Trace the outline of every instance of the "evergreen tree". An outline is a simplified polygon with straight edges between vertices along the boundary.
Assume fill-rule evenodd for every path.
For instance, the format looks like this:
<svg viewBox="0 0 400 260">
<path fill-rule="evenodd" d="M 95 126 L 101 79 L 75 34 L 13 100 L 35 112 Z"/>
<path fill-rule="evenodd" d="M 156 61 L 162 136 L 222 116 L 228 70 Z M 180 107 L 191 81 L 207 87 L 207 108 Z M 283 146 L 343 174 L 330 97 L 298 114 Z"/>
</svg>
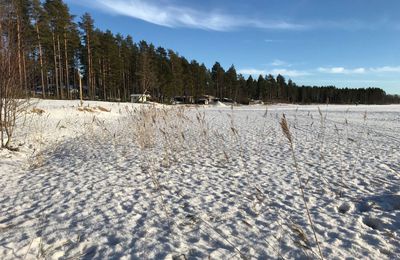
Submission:
<svg viewBox="0 0 400 260">
<path fill-rule="evenodd" d="M 40 79 L 42 95 L 42 98 L 46 98 L 46 91 L 45 84 L 46 86 L 45 72 L 45 68 L 43 55 L 42 40 L 44 28 L 46 27 L 46 23 L 44 11 L 39 0 L 33 0 L 32 3 L 31 15 L 34 25 L 36 36 L 36 40 L 37 40 L 36 44 L 38 52 L 38 57 L 40 69 Z M 36 84 L 34 84 L 35 86 L 36 88 Z"/>
<path fill-rule="evenodd" d="M 85 13 L 81 18 L 79 25 L 82 31 L 86 51 L 83 53 L 82 58 L 85 70 L 85 76 L 87 83 L 90 98 L 94 100 L 95 94 L 94 73 L 93 68 L 92 45 L 92 39 L 94 31 L 94 21 L 89 13 Z"/>
<path fill-rule="evenodd" d="M 252 76 L 249 76 L 246 82 L 246 93 L 247 101 L 246 99 L 245 104 L 248 104 L 252 98 L 253 100 L 256 92 L 256 83 L 253 78 Z"/>
<path fill-rule="evenodd" d="M 226 90 L 224 94 L 224 96 L 236 101 L 237 101 L 238 89 L 238 82 L 237 73 L 235 68 L 233 64 L 226 72 L 225 75 L 224 81 L 226 86 Z"/>
<path fill-rule="evenodd" d="M 272 76 L 274 75 L 268 74 L 270 75 L 266 76 L 266 87 L 267 97 L 267 101 L 272 102 L 272 101 L 277 99 L 278 98 L 277 93 L 277 84 L 275 78 Z"/>
<path fill-rule="evenodd" d="M 48 18 L 50 31 L 51 35 L 51 41 L 53 49 L 53 59 L 54 65 L 53 70 L 54 76 L 54 80 L 56 88 L 57 98 L 64 99 L 64 91 L 69 87 L 66 87 L 66 81 L 69 81 L 68 73 L 69 75 L 68 67 L 67 42 L 68 30 L 70 30 L 72 26 L 72 21 L 73 17 L 70 15 L 69 10 L 66 4 L 64 4 L 62 0 L 47 0 L 44 4 L 44 8 L 46 12 Z"/>
<path fill-rule="evenodd" d="M 184 94 L 183 91 L 184 87 L 183 76 L 183 72 L 182 63 L 180 58 L 174 51 L 170 50 L 168 50 L 168 56 L 169 56 L 172 75 L 172 79 L 171 86 L 172 87 L 168 88 L 167 95 L 169 97 L 173 97 L 176 95 L 180 95 Z"/>
<path fill-rule="evenodd" d="M 225 71 L 224 70 L 218 61 L 213 66 L 211 72 L 211 77 L 214 89 L 214 91 L 213 95 L 214 95 L 219 98 L 223 98 L 225 93 L 224 78 Z"/>
<path fill-rule="evenodd" d="M 286 83 L 286 79 L 281 75 L 279 74 L 276 79 L 277 85 L 277 99 L 281 101 L 286 101 L 287 99 Z"/>
<path fill-rule="evenodd" d="M 154 96 L 158 102 L 164 102 L 165 97 L 166 93 L 166 88 L 171 84 L 172 78 L 171 68 L 170 63 L 168 59 L 168 55 L 167 51 L 163 48 L 162 47 L 158 47 L 156 51 L 156 67 L 158 78 L 158 83 L 156 93 Z"/>
<path fill-rule="evenodd" d="M 31 68 L 28 68 L 29 65 L 27 60 L 29 52 L 31 51 L 30 47 L 32 42 L 32 35 L 33 37 L 32 27 L 30 21 L 30 16 L 31 2 L 27 0 L 12 0 L 13 10 L 15 14 L 15 23 L 16 27 L 17 39 L 16 44 L 18 53 L 17 53 L 19 81 L 19 84 L 24 87 L 26 95 L 28 92 L 28 70 Z"/>
<path fill-rule="evenodd" d="M 265 100 L 266 94 L 267 83 L 263 76 L 261 75 L 260 75 L 257 81 L 257 85 L 255 93 L 254 92 L 254 97 L 259 100 Z"/>
</svg>

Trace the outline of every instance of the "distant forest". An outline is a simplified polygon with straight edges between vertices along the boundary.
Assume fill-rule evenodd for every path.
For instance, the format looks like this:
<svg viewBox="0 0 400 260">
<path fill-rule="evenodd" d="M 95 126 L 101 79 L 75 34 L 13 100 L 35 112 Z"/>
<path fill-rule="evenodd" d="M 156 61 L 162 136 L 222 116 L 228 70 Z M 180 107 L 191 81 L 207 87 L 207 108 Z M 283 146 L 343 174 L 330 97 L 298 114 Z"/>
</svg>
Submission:
<svg viewBox="0 0 400 260">
<path fill-rule="evenodd" d="M 93 100 L 128 101 L 133 93 L 141 94 L 145 92 L 151 95 L 154 101 L 168 103 L 176 96 L 188 96 L 199 97 L 206 94 L 221 98 L 230 99 L 239 103 L 246 104 L 253 100 L 261 100 L 265 102 L 318 103 L 369 104 L 400 103 L 400 97 L 396 95 L 387 95 L 381 88 L 337 88 L 333 86 L 318 87 L 314 86 L 300 86 L 280 75 L 276 76 L 270 75 L 246 78 L 242 75 L 237 73 L 233 65 L 226 70 L 217 62 L 210 68 L 195 60 L 190 61 L 173 50 L 157 47 L 145 41 L 135 42 L 132 37 L 101 30 L 95 27 L 91 15 L 86 13 L 78 19 L 70 13 L 68 6 L 61 0 L 0 0 L 1 8 L 5 8 L 9 15 L 1 18 L 1 24 L 11 26 L 5 19 L 13 19 L 13 25 L 17 35 L 14 43 L 18 49 L 18 64 L 19 82 L 24 87 L 26 96 L 39 95 L 43 98 L 70 99 L 78 98 L 79 72 L 83 75 L 85 98 Z"/>
</svg>

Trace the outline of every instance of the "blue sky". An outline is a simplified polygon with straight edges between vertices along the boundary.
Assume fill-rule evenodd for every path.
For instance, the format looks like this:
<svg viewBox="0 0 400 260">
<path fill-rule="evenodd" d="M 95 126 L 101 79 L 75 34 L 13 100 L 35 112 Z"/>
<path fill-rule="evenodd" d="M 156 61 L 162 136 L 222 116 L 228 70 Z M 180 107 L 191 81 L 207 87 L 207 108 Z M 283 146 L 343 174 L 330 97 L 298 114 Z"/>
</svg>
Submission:
<svg viewBox="0 0 400 260">
<path fill-rule="evenodd" d="M 318 85 L 335 85 L 339 87 L 366 87 L 371 86 L 382 87 L 387 93 L 400 94 L 400 18 L 398 14 L 400 7 L 400 0 L 219 0 L 66 0 L 73 14 L 80 16 L 85 12 L 91 13 L 97 27 L 104 30 L 109 29 L 115 33 L 129 34 L 137 41 L 144 40 L 176 51 L 190 60 L 195 59 L 210 67 L 218 60 L 226 69 L 233 64 L 239 72 L 245 75 L 272 74 L 281 74 L 299 84 Z"/>
</svg>

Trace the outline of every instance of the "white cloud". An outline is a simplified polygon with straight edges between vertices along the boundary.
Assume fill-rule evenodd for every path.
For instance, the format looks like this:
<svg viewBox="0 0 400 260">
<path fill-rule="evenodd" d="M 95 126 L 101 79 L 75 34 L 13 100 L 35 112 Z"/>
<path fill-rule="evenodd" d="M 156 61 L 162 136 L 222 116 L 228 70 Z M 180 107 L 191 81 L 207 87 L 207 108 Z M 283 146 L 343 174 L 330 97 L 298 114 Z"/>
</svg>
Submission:
<svg viewBox="0 0 400 260">
<path fill-rule="evenodd" d="M 275 60 L 270 64 L 273 66 L 286 66 L 291 65 L 286 62 L 278 59 L 277 59 Z"/>
<path fill-rule="evenodd" d="M 275 75 L 282 74 L 280 75 L 291 77 L 296 77 L 312 75 L 309 72 L 305 71 L 294 70 L 282 69 L 275 69 L 271 71 L 270 74 Z"/>
<path fill-rule="evenodd" d="M 350 72 L 357 74 L 363 74 L 367 71 L 366 70 L 365 68 L 357 68 L 353 70 Z"/>
<path fill-rule="evenodd" d="M 268 74 L 276 75 L 280 74 L 284 76 L 291 77 L 296 77 L 312 75 L 309 72 L 305 71 L 294 70 L 280 69 L 267 70 L 251 69 L 243 69 L 238 71 L 240 74 L 249 75 L 255 75 L 253 76 L 260 75 L 264 75 L 264 76 Z"/>
<path fill-rule="evenodd" d="M 135 18 L 151 23 L 172 28 L 177 27 L 195 28 L 200 29 L 220 31 L 227 31 L 238 28 L 245 27 L 249 27 L 265 29 L 297 30 L 306 29 L 306 25 L 292 23 L 284 21 L 262 21 L 255 19 L 227 14 L 214 11 L 202 11 L 187 7 L 169 4 L 165 1 L 159 2 L 152 0 L 97 0 L 98 7 L 106 11 Z M 88 5 L 94 2 L 86 0 Z"/>
<path fill-rule="evenodd" d="M 265 75 L 267 74 L 266 70 L 252 69 L 240 69 L 242 70 L 238 70 L 239 75 L 240 74 L 247 75 Z"/>
<path fill-rule="evenodd" d="M 271 39 L 267 39 L 263 40 L 267 43 L 270 43 L 281 42 L 281 40 Z"/>
<path fill-rule="evenodd" d="M 283 68 L 267 69 L 256 69 L 252 68 L 239 70 L 239 73 L 246 75 L 265 75 L 269 74 L 276 75 L 280 74 L 287 77 L 293 77 L 310 76 L 315 75 L 315 71 L 316 72 L 327 74 L 344 75 L 370 75 L 383 74 L 386 76 L 389 74 L 400 75 L 400 66 L 382 66 L 384 67 L 366 68 L 362 67 L 356 68 L 351 69 L 343 67 L 320 67 L 316 69 L 312 70 L 299 70 Z M 284 62 L 279 60 L 277 60 L 270 64 L 273 65 L 279 65 L 283 66 Z"/>
<path fill-rule="evenodd" d="M 330 68 L 322 67 L 321 67 L 316 70 L 322 73 L 335 74 L 358 75 L 357 74 L 375 73 L 373 74 L 379 73 L 383 74 L 394 73 L 400 73 L 400 66 L 382 66 L 384 67 L 367 68 L 359 67 L 361 68 L 350 69 L 342 67 L 328 67 Z"/>
<path fill-rule="evenodd" d="M 378 67 L 369 69 L 373 72 L 382 73 L 400 73 L 400 66 L 395 67 L 389 66 L 385 66 L 381 67 Z"/>
<path fill-rule="evenodd" d="M 363 74 L 367 71 L 365 68 L 347 69 L 343 67 L 335 67 L 327 68 L 321 67 L 317 69 L 319 72 L 333 74 Z"/>
</svg>

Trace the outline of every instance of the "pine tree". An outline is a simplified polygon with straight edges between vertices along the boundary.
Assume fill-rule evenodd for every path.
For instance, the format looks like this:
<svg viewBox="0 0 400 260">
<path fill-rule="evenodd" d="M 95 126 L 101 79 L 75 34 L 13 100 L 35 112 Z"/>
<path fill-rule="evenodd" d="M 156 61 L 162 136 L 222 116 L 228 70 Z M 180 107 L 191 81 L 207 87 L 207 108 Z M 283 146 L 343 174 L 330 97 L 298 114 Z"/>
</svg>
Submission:
<svg viewBox="0 0 400 260">
<path fill-rule="evenodd" d="M 214 92 L 213 94 L 217 97 L 222 98 L 225 96 L 223 96 L 225 88 L 224 83 L 224 76 L 225 72 L 219 62 L 216 62 L 213 66 L 211 70 L 211 76 L 214 88 Z"/>
<path fill-rule="evenodd" d="M 155 52 L 154 47 L 151 43 L 150 47 L 144 40 L 139 43 L 139 58 L 138 63 L 139 63 L 137 75 L 138 75 L 140 84 L 140 93 L 144 93 L 148 92 L 153 93 L 154 90 L 157 83 L 156 72 L 154 65 L 154 60 Z"/>
<path fill-rule="evenodd" d="M 73 17 L 70 15 L 69 10 L 66 4 L 64 4 L 62 0 L 47 0 L 44 5 L 47 15 L 50 26 L 49 25 L 52 39 L 53 50 L 54 72 L 55 83 L 56 87 L 57 97 L 63 99 L 64 97 L 64 92 L 67 87 L 66 85 L 66 81 L 69 81 L 68 72 L 68 68 L 67 41 L 67 33 L 71 26 Z"/>
<path fill-rule="evenodd" d="M 278 100 L 283 101 L 287 100 L 286 82 L 286 80 L 283 76 L 279 74 L 276 79 L 277 85 L 277 96 Z"/>
<path fill-rule="evenodd" d="M 263 76 L 261 75 L 260 75 L 257 81 L 257 86 L 255 96 L 256 96 L 258 100 L 262 100 L 265 101 L 266 99 L 267 83 Z"/>
<path fill-rule="evenodd" d="M 85 71 L 89 93 L 90 98 L 94 100 L 95 94 L 94 73 L 93 69 L 92 44 L 92 38 L 94 30 L 94 21 L 91 16 L 90 14 L 86 13 L 81 17 L 81 23 L 80 21 L 79 25 L 83 33 L 83 38 L 85 45 L 86 51 L 83 57 L 85 64 Z"/>
<path fill-rule="evenodd" d="M 42 43 L 41 36 L 42 32 L 41 28 L 43 28 L 45 23 L 45 18 L 44 11 L 39 0 L 33 0 L 32 3 L 31 15 L 33 20 L 36 34 L 37 44 L 39 57 L 40 73 L 41 84 L 42 98 L 46 98 L 45 77 L 45 71 L 43 57 Z"/>
<path fill-rule="evenodd" d="M 160 102 L 164 102 L 165 99 L 166 91 L 167 86 L 171 84 L 172 78 L 171 68 L 170 63 L 168 59 L 168 55 L 167 51 L 163 48 L 162 47 L 158 47 L 156 51 L 156 66 L 158 78 L 158 83 L 157 90 L 155 96 L 156 100 Z"/>
<path fill-rule="evenodd" d="M 172 75 L 172 80 L 170 88 L 169 88 L 167 93 L 168 97 L 173 97 L 176 95 L 182 95 L 183 93 L 184 86 L 183 79 L 183 72 L 182 63 L 180 57 L 174 51 L 170 50 L 168 50 L 168 54 L 170 62 L 171 69 Z"/>
<path fill-rule="evenodd" d="M 12 0 L 13 10 L 15 13 L 15 20 L 17 36 L 17 47 L 18 53 L 17 55 L 18 65 L 19 83 L 24 87 L 26 95 L 28 94 L 28 77 L 27 58 L 29 51 L 29 46 L 31 46 L 32 38 L 32 28 L 30 22 L 30 16 L 29 12 L 31 8 L 31 2 L 27 0 Z"/>
<path fill-rule="evenodd" d="M 232 66 L 226 71 L 225 76 L 224 83 L 225 81 L 226 89 L 225 96 L 236 101 L 237 100 L 238 90 L 237 77 L 237 73 L 235 68 L 234 65 L 230 65 Z"/>
</svg>

